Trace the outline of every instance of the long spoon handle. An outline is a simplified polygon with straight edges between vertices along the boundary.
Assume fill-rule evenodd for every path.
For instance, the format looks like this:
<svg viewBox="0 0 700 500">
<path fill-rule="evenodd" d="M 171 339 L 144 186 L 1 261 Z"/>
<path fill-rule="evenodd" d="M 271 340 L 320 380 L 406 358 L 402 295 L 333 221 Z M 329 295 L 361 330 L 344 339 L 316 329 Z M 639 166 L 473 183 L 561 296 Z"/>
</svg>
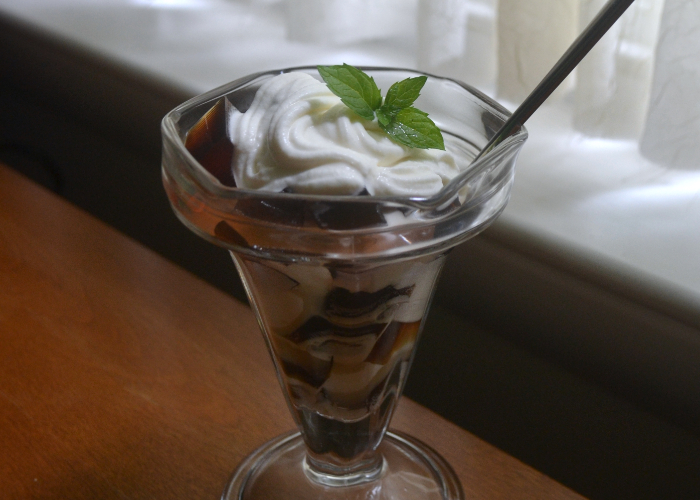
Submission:
<svg viewBox="0 0 700 500">
<path fill-rule="evenodd" d="M 484 147 L 474 160 L 476 160 L 489 151 L 510 135 L 530 117 L 562 82 L 634 1 L 635 0 L 610 0 L 573 43 L 566 52 L 544 78 Z"/>
</svg>

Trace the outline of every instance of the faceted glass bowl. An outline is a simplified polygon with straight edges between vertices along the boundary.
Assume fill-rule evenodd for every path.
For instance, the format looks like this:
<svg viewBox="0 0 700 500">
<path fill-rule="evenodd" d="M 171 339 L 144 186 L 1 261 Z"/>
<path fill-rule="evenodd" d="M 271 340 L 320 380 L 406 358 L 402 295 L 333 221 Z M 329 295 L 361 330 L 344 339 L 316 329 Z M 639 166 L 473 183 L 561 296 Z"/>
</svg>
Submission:
<svg viewBox="0 0 700 500">
<path fill-rule="evenodd" d="M 170 112 L 163 120 L 163 175 L 165 186 L 176 214 L 191 230 L 213 243 L 247 254 L 266 254 L 284 259 L 291 255 L 310 255 L 329 258 L 378 259 L 388 256 L 407 255 L 450 248 L 483 230 L 499 215 L 507 203 L 514 174 L 515 159 L 528 134 L 524 127 L 473 165 L 468 163 L 505 120 L 509 113 L 497 103 L 474 89 L 453 80 L 429 77 L 415 106 L 428 113 L 442 131 L 447 147 L 464 158 L 464 171 L 439 193 L 428 198 L 323 196 L 265 192 L 233 188 L 229 172 L 211 174 L 185 146 L 186 137 L 191 128 L 218 103 L 221 108 L 231 105 L 244 112 L 262 83 L 284 71 L 305 71 L 318 76 L 315 68 L 295 68 L 287 70 L 266 72 L 246 77 L 194 98 Z M 379 68 L 368 70 L 381 89 L 387 89 L 393 82 L 422 73 L 405 70 Z M 342 217 L 347 213 L 353 213 L 355 218 Z M 261 230 L 274 226 L 274 231 Z"/>
</svg>

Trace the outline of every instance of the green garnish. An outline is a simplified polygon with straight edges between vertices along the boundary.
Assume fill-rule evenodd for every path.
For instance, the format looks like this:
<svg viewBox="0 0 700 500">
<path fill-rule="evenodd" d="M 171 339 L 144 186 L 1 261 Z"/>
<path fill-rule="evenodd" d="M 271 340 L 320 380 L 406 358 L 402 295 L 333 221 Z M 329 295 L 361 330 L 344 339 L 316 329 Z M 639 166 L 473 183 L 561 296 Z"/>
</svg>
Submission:
<svg viewBox="0 0 700 500">
<path fill-rule="evenodd" d="M 318 66 L 319 73 L 332 92 L 339 97 L 343 103 L 362 118 L 371 121 L 377 118 L 379 125 L 394 141 L 409 147 L 424 149 L 434 149 L 445 150 L 443 137 L 439 129 L 426 113 L 412 106 L 428 78 L 424 76 L 409 78 L 393 84 L 388 91 L 383 103 L 380 90 L 372 77 L 360 70 L 347 64 L 331 66 Z"/>
</svg>

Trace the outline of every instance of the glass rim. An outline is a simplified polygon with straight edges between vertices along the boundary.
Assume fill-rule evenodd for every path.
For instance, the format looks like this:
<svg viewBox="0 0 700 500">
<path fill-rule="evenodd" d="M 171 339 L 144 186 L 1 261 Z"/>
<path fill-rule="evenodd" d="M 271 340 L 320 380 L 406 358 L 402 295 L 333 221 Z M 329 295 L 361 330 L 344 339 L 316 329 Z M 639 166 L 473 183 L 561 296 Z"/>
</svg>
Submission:
<svg viewBox="0 0 700 500">
<path fill-rule="evenodd" d="M 496 163 L 500 157 L 506 154 L 515 146 L 525 141 L 529 135 L 525 126 L 521 126 L 510 136 L 477 160 L 471 163 L 440 190 L 431 196 L 410 196 L 392 195 L 372 196 L 283 193 L 227 186 L 223 184 L 204 168 L 185 147 L 177 128 L 177 121 L 185 112 L 195 107 L 218 100 L 236 90 L 263 77 L 298 71 L 317 71 L 317 66 L 297 66 L 281 69 L 262 71 L 245 76 L 198 95 L 177 106 L 165 115 L 161 122 L 162 137 L 175 147 L 175 151 L 189 167 L 188 176 L 201 189 L 220 199 L 258 198 L 358 204 L 374 204 L 379 203 L 391 206 L 400 206 L 423 210 L 438 209 L 446 203 L 450 203 L 464 184 Z M 455 79 L 436 75 L 414 69 L 378 66 L 357 66 L 364 71 L 404 72 L 428 76 L 437 80 L 452 82 L 471 94 L 485 109 L 504 121 L 511 115 L 510 111 L 496 101 L 470 85 Z"/>
</svg>

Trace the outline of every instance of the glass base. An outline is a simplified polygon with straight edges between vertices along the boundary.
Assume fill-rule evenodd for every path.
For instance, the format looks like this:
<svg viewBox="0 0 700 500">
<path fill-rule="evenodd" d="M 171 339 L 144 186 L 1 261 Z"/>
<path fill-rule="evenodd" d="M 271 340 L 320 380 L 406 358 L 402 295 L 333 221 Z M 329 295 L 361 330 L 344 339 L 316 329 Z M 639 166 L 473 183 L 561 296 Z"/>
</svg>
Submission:
<svg viewBox="0 0 700 500">
<path fill-rule="evenodd" d="M 349 486 L 325 486 L 309 478 L 306 462 L 306 448 L 300 433 L 295 432 L 275 438 L 258 449 L 238 467 L 228 484 L 222 496 L 222 500 L 444 500 L 464 500 L 464 494 L 458 479 L 449 464 L 433 450 L 421 442 L 400 432 L 387 432 L 379 449 L 384 463 L 378 478 Z"/>
</svg>

